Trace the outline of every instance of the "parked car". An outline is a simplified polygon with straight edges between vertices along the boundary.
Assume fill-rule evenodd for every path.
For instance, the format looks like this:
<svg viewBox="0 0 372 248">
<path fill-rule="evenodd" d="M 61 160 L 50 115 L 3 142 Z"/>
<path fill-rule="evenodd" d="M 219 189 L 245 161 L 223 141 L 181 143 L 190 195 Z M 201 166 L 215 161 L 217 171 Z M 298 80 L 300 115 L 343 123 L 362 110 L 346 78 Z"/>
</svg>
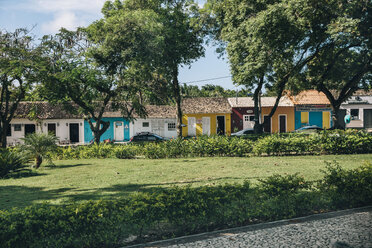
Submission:
<svg viewBox="0 0 372 248">
<path fill-rule="evenodd" d="M 301 133 L 315 133 L 320 131 L 324 129 L 315 125 L 311 125 L 313 126 L 305 126 L 298 129 L 292 132 Z"/>
<path fill-rule="evenodd" d="M 164 137 L 159 136 L 159 135 L 148 132 L 140 132 L 142 133 L 138 133 L 133 136 L 128 143 L 134 143 L 151 142 L 162 142 L 166 140 Z"/>
<path fill-rule="evenodd" d="M 234 133 L 231 133 L 231 136 L 235 137 L 239 137 L 250 134 L 254 134 L 254 129 L 252 128 L 246 128 L 248 129 L 244 129 Z"/>
</svg>

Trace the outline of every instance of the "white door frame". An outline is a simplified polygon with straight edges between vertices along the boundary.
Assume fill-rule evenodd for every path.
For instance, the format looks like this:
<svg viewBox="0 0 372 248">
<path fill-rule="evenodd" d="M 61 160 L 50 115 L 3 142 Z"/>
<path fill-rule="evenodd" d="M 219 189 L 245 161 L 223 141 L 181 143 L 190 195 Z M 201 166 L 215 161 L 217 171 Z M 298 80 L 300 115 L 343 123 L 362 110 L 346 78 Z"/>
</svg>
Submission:
<svg viewBox="0 0 372 248">
<path fill-rule="evenodd" d="M 210 117 L 206 117 L 202 117 L 202 133 L 203 135 L 207 135 L 209 136 L 210 134 L 210 130 L 211 132 L 210 128 L 211 130 L 210 126 L 211 128 Z M 204 125 L 205 127 L 203 120 L 203 119 L 207 119 L 208 118 L 208 124 L 209 122 L 208 131 L 207 133 L 203 133 L 205 132 Z"/>
<path fill-rule="evenodd" d="M 254 116 L 253 114 L 247 114 L 247 115 L 243 115 L 243 129 L 249 128 L 250 127 L 245 127 L 244 123 L 245 124 L 246 123 L 245 118 L 247 116 L 249 118 L 251 116 L 255 117 Z M 249 122 L 253 122 L 253 124 L 252 129 L 254 126 L 254 121 L 246 121 Z"/>
<path fill-rule="evenodd" d="M 113 126 L 114 124 L 114 137 L 113 137 L 115 141 L 116 139 L 116 123 L 122 123 L 121 128 L 122 126 L 123 138 L 123 139 L 120 140 L 124 140 L 125 136 L 124 138 L 125 135 L 124 126 L 124 121 L 114 121 Z"/>
<path fill-rule="evenodd" d="M 195 135 L 196 137 L 196 117 L 191 117 L 187 117 L 188 123 L 188 136 L 192 136 L 190 134 L 190 129 L 192 128 L 193 132 L 194 132 L 193 136 Z M 192 118 L 194 121 L 193 125 L 194 125 L 193 127 L 190 127 L 190 118 Z"/>
</svg>

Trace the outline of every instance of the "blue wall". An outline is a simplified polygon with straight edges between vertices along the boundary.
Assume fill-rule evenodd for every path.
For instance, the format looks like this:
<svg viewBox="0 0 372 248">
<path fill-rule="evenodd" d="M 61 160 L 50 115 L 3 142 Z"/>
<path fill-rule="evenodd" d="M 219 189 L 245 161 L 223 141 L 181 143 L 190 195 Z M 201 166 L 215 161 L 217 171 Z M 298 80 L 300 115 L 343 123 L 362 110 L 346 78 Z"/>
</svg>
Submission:
<svg viewBox="0 0 372 248">
<path fill-rule="evenodd" d="M 310 126 L 315 125 L 319 127 L 323 128 L 323 112 L 321 111 L 318 112 L 314 111 L 295 111 L 295 130 L 302 127 L 304 125 L 301 125 L 301 112 L 308 112 L 309 114 L 309 124 Z M 332 120 L 331 118 L 330 124 L 332 127 Z M 330 112 L 332 115 L 332 112 L 331 111 L 327 111 L 325 112 Z"/>
<path fill-rule="evenodd" d="M 121 141 L 126 141 L 130 139 L 129 126 L 129 121 L 123 118 L 119 117 L 117 118 L 102 118 L 103 121 L 107 121 L 111 122 L 109 127 L 103 135 L 102 135 L 100 139 L 101 143 L 102 141 L 107 139 L 114 140 L 114 122 L 119 121 L 123 122 L 123 126 L 122 127 L 124 130 L 124 140 Z M 93 134 L 89 125 L 88 121 L 84 121 L 84 143 L 90 143 L 93 139 Z"/>
</svg>

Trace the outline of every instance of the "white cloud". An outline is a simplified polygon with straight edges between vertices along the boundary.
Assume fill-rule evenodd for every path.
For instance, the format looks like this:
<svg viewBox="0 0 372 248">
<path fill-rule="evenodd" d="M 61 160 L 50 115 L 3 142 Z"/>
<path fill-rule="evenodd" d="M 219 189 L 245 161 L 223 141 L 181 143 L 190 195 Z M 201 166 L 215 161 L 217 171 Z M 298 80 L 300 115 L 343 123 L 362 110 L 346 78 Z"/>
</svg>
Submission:
<svg viewBox="0 0 372 248">
<path fill-rule="evenodd" d="M 48 33 L 55 33 L 59 31 L 61 27 L 67 28 L 67 29 L 71 30 L 75 30 L 77 27 L 85 25 L 85 24 L 84 20 L 77 18 L 77 16 L 72 12 L 58 12 L 54 15 L 54 19 L 52 21 L 44 23 L 41 26 L 42 31 Z"/>
</svg>

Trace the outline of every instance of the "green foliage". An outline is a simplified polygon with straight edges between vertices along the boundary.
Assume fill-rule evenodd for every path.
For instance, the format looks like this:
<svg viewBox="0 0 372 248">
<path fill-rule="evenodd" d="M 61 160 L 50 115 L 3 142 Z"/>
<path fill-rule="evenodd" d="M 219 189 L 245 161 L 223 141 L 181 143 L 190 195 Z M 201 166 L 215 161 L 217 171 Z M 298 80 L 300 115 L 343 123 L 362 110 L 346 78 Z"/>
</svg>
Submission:
<svg viewBox="0 0 372 248">
<path fill-rule="evenodd" d="M 62 206 L 39 205 L 8 211 L 0 211 L 0 247 L 113 247 L 127 245 L 129 237 L 135 237 L 135 242 L 165 238 L 258 222 L 289 218 L 346 207 L 365 206 L 371 204 L 372 182 L 372 165 L 368 164 L 355 170 L 346 171 L 335 165 L 328 164 L 326 175 L 316 188 L 297 175 L 279 176 L 275 175 L 263 181 L 256 187 L 252 187 L 247 181 L 243 184 L 227 184 L 214 187 L 204 186 L 198 188 L 184 187 L 175 187 L 167 189 L 156 189 L 151 192 L 135 193 L 123 199 L 90 201 L 79 204 L 73 204 Z"/>
<path fill-rule="evenodd" d="M 304 177 L 298 175 L 298 174 L 282 176 L 277 174 L 276 174 L 272 176 L 271 176 L 266 179 L 260 179 L 261 184 L 261 188 L 263 192 L 271 196 L 285 195 L 297 193 L 300 190 L 305 189 L 309 189 L 311 185 L 310 183 L 305 181 Z"/>
<path fill-rule="evenodd" d="M 174 139 L 167 141 L 158 143 L 154 143 L 122 145 L 104 144 L 73 147 L 59 147 L 57 152 L 53 152 L 54 159 L 74 159 L 97 158 L 133 158 L 136 156 L 142 156 L 151 159 L 191 157 L 210 157 L 219 156 L 240 157 L 249 156 L 253 154 L 260 156 L 265 155 L 271 156 L 321 154 L 351 154 L 372 153 L 372 135 L 362 131 L 352 130 L 343 131 L 339 130 L 334 131 L 325 131 L 318 134 L 305 134 L 299 133 L 277 134 L 249 135 L 240 138 L 236 137 L 218 136 L 201 136 L 188 139 Z"/>
<path fill-rule="evenodd" d="M 27 161 L 20 153 L 13 151 L 4 150 L 0 150 L 0 178 L 6 177 L 9 173 L 16 172 L 24 168 L 25 164 Z"/>
<path fill-rule="evenodd" d="M 32 133 L 21 139 L 25 143 L 21 146 L 21 150 L 26 154 L 24 155 L 28 157 L 35 160 L 35 167 L 38 168 L 41 164 L 44 159 L 48 160 L 51 164 L 53 162 L 52 161 L 50 153 L 56 152 L 57 148 L 56 142 L 57 144 L 58 140 L 59 139 L 55 136 L 50 134 L 38 133 Z"/>
<path fill-rule="evenodd" d="M 353 170 L 343 170 L 335 160 L 333 163 L 326 163 L 326 170 L 322 172 L 324 172 L 324 179 L 320 183 L 320 188 L 329 193 L 333 201 L 335 206 L 344 208 L 348 207 L 352 207 L 372 204 L 372 164 L 367 162 L 363 166 Z"/>
<path fill-rule="evenodd" d="M 132 159 L 136 157 L 137 152 L 138 148 L 136 146 L 132 146 L 128 145 L 126 146 L 119 146 L 115 147 L 114 151 L 115 155 L 116 158 L 123 159 Z"/>
</svg>

